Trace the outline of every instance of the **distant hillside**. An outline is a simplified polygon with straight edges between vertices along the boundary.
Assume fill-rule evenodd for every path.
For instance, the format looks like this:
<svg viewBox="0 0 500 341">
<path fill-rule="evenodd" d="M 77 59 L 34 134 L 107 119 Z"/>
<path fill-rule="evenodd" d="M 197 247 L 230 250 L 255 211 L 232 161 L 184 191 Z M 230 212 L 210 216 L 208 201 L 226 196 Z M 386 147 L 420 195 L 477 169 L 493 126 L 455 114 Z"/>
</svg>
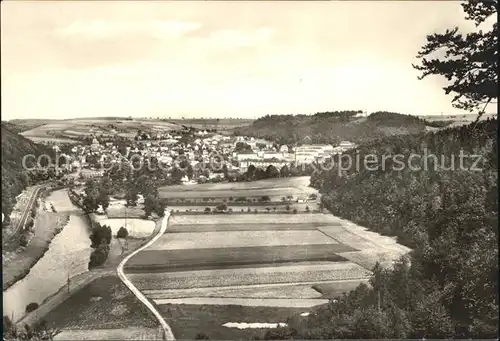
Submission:
<svg viewBox="0 0 500 341">
<path fill-rule="evenodd" d="M 43 153 L 52 153 L 52 151 L 45 148 L 10 130 L 7 125 L 2 122 L 1 127 L 1 135 L 2 151 L 1 155 L 2 173 L 2 212 L 8 216 L 15 202 L 14 199 L 29 183 L 29 176 L 24 172 L 22 164 L 22 159 L 24 155 L 32 154 L 37 156 Z"/>
<path fill-rule="evenodd" d="M 343 140 L 348 140 L 357 143 L 367 142 L 374 139 L 395 135 L 425 132 L 426 122 L 418 117 L 388 112 L 376 112 L 367 117 L 360 117 L 356 116 L 362 111 L 336 111 L 319 113 L 312 115 L 270 115 L 257 119 L 252 125 L 235 129 L 235 134 L 264 138 L 275 141 L 281 144 L 292 144 L 304 140 L 307 136 L 311 143 L 337 143 Z"/>
<path fill-rule="evenodd" d="M 201 129 L 212 130 L 214 129 L 219 132 L 227 131 L 231 131 L 238 128 L 243 127 L 249 126 L 255 121 L 252 119 L 236 119 L 224 118 L 220 119 L 208 118 L 201 118 L 197 119 L 169 119 L 165 121 L 167 121 L 187 127 L 192 127 L 196 129 Z"/>
<path fill-rule="evenodd" d="M 6 127 L 13 132 L 18 133 L 19 133 L 39 127 L 51 122 L 52 121 L 56 121 L 58 120 L 36 119 L 15 119 L 10 121 L 2 122 L 2 124 Z"/>
</svg>

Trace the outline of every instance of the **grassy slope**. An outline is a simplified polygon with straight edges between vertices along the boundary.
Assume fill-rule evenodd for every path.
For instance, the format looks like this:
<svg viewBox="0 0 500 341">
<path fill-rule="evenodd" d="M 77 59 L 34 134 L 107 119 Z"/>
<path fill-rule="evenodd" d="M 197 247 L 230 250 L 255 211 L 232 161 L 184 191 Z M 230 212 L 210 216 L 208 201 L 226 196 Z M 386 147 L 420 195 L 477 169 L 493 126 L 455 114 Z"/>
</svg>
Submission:
<svg viewBox="0 0 500 341">
<path fill-rule="evenodd" d="M 256 336 L 261 337 L 263 333 L 263 329 L 244 329 L 228 328 L 221 325 L 228 322 L 267 323 L 274 323 L 285 322 L 288 316 L 300 313 L 310 309 L 296 308 L 280 308 L 258 307 L 228 306 L 181 305 L 162 305 L 159 309 L 163 316 L 170 325 L 176 338 L 180 340 L 191 340 L 195 338 L 198 333 L 203 333 L 213 340 L 237 340 L 244 339 L 249 340 Z"/>
<path fill-rule="evenodd" d="M 53 310 L 44 318 L 50 327 L 59 328 L 84 329 L 107 329 L 133 327 L 146 327 L 153 328 L 157 327 L 157 321 L 150 311 L 140 302 L 116 276 L 98 278 L 80 290 L 69 298 L 62 304 Z"/>
</svg>

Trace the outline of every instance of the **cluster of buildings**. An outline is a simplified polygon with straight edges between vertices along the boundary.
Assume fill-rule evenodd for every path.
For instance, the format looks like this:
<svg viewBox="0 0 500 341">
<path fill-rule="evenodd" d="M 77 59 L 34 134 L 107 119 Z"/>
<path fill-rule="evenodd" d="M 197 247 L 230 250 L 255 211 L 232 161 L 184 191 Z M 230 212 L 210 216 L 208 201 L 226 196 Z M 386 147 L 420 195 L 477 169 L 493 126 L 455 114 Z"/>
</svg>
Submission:
<svg viewBox="0 0 500 341">
<path fill-rule="evenodd" d="M 293 164 L 298 165 L 316 162 L 322 162 L 333 155 L 343 153 L 343 152 L 356 147 L 356 145 L 347 141 L 343 141 L 336 147 L 329 145 L 307 144 L 295 147 L 290 147 L 283 145 L 279 149 L 275 148 L 264 150 L 254 150 L 251 152 L 238 153 L 236 157 L 240 167 L 240 171 L 245 172 L 250 165 L 262 168 L 266 168 L 271 165 L 279 169 L 286 165 L 289 166 Z"/>
<path fill-rule="evenodd" d="M 194 168 L 198 165 L 212 165 L 214 161 L 223 161 L 226 166 L 226 172 L 237 173 L 245 173 L 250 165 L 265 169 L 271 164 L 280 170 L 285 165 L 289 166 L 322 161 L 334 154 L 339 153 L 355 147 L 353 143 L 345 141 L 336 146 L 307 144 L 295 147 L 283 145 L 279 146 L 269 141 L 242 136 L 225 136 L 204 131 L 196 131 L 183 136 L 179 135 L 169 136 L 165 139 L 150 139 L 136 138 L 127 140 L 126 145 L 119 146 L 114 142 L 100 143 L 97 138 L 93 138 L 92 143 L 75 145 L 66 154 L 62 154 L 68 161 L 62 167 L 68 167 L 69 172 L 78 173 L 79 178 L 89 178 L 102 176 L 104 170 L 98 165 L 122 162 L 124 158 L 130 159 L 132 153 L 139 160 L 146 158 L 155 158 L 169 169 L 169 166 L 177 165 L 182 161 L 185 165 L 186 162 Z M 212 179 L 224 179 L 224 172 L 210 167 L 203 167 L 203 173 L 197 173 L 195 178 L 184 177 L 182 182 L 200 182 Z M 57 145 L 53 148 L 58 150 Z"/>
</svg>

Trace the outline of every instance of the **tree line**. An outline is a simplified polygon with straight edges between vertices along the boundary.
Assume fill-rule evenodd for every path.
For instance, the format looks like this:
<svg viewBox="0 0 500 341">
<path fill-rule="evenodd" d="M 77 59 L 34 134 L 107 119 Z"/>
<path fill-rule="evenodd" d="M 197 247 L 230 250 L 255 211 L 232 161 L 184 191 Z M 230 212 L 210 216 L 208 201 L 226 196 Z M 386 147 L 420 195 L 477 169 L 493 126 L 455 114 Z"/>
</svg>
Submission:
<svg viewBox="0 0 500 341">
<path fill-rule="evenodd" d="M 494 338 L 498 336 L 498 177 L 497 120 L 489 120 L 467 126 L 446 129 L 436 133 L 388 138 L 358 147 L 357 153 L 362 156 L 369 154 L 421 154 L 426 147 L 435 155 L 444 155 L 448 164 L 454 154 L 457 160 L 461 151 L 482 156 L 481 171 L 469 170 L 474 160 L 464 160 L 465 169 L 447 169 L 430 167 L 427 171 L 414 171 L 407 169 L 395 172 L 392 168 L 375 171 L 350 169 L 339 172 L 338 167 L 313 176 L 310 183 L 322 193 L 322 202 L 334 215 L 353 221 L 374 231 L 398 237 L 399 241 L 413 249 L 408 259 L 401 259 L 393 269 L 384 269 L 377 264 L 373 270 L 370 286 L 362 285 L 308 317 L 306 322 L 293 318 L 288 327 L 267 333 L 267 339 L 300 338 L 308 339 L 321 338 Z"/>
</svg>

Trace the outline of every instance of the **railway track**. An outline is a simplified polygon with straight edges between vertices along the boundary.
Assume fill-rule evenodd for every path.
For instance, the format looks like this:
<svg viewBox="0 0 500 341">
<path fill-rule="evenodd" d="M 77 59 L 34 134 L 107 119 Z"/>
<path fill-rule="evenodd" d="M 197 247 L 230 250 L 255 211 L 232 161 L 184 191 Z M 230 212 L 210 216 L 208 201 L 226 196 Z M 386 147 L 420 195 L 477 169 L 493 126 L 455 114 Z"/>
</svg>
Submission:
<svg viewBox="0 0 500 341">
<path fill-rule="evenodd" d="M 18 233 L 21 228 L 25 226 L 27 219 L 28 218 L 34 203 L 35 202 L 42 187 L 37 187 L 30 198 L 28 203 L 23 213 L 21 218 L 18 223 L 15 229 L 12 233 L 8 238 L 8 240 L 9 240 Z"/>
</svg>

